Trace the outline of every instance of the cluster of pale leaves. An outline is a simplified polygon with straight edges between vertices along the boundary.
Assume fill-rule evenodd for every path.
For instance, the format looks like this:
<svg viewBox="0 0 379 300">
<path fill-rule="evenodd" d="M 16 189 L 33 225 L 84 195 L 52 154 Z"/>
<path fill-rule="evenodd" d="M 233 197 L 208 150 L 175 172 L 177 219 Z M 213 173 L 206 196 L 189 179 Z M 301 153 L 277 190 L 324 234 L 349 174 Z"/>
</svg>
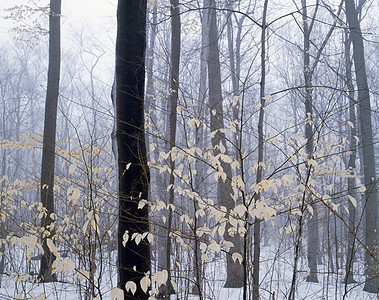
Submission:
<svg viewBox="0 0 379 300">
<path fill-rule="evenodd" d="M 314 200 L 318 200 L 336 214 L 340 209 L 348 210 L 346 202 L 336 200 L 328 194 L 333 192 L 334 187 L 333 183 L 326 185 L 324 189 L 319 188 L 321 179 L 330 176 L 350 177 L 350 171 L 336 168 L 342 158 L 336 154 L 346 149 L 346 140 L 342 141 L 315 142 L 317 149 L 312 160 L 308 160 L 304 146 L 307 142 L 296 134 L 286 142 L 291 146 L 302 144 L 297 150 L 286 154 L 286 171 L 280 170 L 269 158 L 265 162 L 248 164 L 248 153 L 243 153 L 240 159 L 227 155 L 226 146 L 220 142 L 215 148 L 209 146 L 201 150 L 193 140 L 188 140 L 185 146 L 176 146 L 165 152 L 161 150 L 156 157 L 152 157 L 149 165 L 163 175 L 173 174 L 177 184 L 167 186 L 167 191 L 173 189 L 176 196 L 187 201 L 196 203 L 197 210 L 193 212 L 179 211 L 179 220 L 187 226 L 188 232 L 172 229 L 170 235 L 182 247 L 192 247 L 190 242 L 195 234 L 200 242 L 201 258 L 205 264 L 215 254 L 228 251 L 235 262 L 243 263 L 243 254 L 233 251 L 234 244 L 224 237 L 225 235 L 245 237 L 250 220 L 257 218 L 269 222 L 274 222 L 274 217 L 286 211 L 296 218 L 302 214 L 300 203 L 305 191 L 309 192 Z M 97 196 L 92 199 L 91 208 L 84 204 L 89 201 L 87 185 L 96 183 L 112 182 L 113 165 L 88 166 L 88 158 L 103 155 L 103 150 L 86 144 L 75 150 L 57 149 L 57 154 L 61 161 L 60 167 L 67 170 L 65 176 L 57 176 L 54 188 L 55 193 L 69 203 L 72 212 L 64 216 L 50 215 L 53 222 L 47 230 L 42 229 L 35 223 L 23 224 L 28 233 L 23 236 L 11 234 L 1 241 L 5 244 L 16 245 L 26 253 L 26 257 L 30 260 L 34 253 L 43 253 L 43 248 L 38 242 L 38 236 L 46 236 L 49 249 L 57 257 L 52 266 L 54 271 L 64 276 L 74 276 L 74 282 L 89 280 L 90 275 L 86 269 L 75 267 L 75 261 L 68 257 L 62 258 L 58 249 L 59 243 L 69 239 L 75 247 L 82 248 L 80 240 L 87 238 L 92 234 L 100 235 L 101 210 L 109 198 L 117 199 L 116 194 L 109 190 L 112 186 L 99 188 L 96 192 Z M 47 215 L 46 211 L 39 202 L 28 203 L 24 200 L 17 202 L 26 190 L 37 190 L 39 180 L 11 181 L 5 176 L 0 180 L 7 187 L 1 191 L 3 202 L 1 218 L 3 222 L 12 215 L 21 207 L 30 211 L 36 221 Z M 195 165 L 199 160 L 204 165 L 208 180 L 215 185 L 221 181 L 230 181 L 232 192 L 230 197 L 235 203 L 230 211 L 224 205 L 218 205 L 211 197 L 206 197 L 193 188 L 192 184 L 197 173 Z M 152 274 L 148 273 L 138 282 L 127 282 L 125 289 L 134 294 L 138 287 L 150 294 L 152 300 L 157 293 L 160 286 L 167 283 L 168 272 L 164 270 Z M 141 199 L 138 209 L 148 205 L 152 214 L 158 215 L 164 224 L 167 220 L 164 212 L 179 210 L 179 208 L 160 199 L 147 200 Z M 1 141 L 1 148 L 10 150 L 33 151 L 40 148 L 40 135 L 21 142 Z M 136 233 L 124 232 L 123 245 L 134 242 L 138 245 L 145 239 L 153 245 L 156 241 L 152 232 Z M 295 221 L 280 229 L 281 233 L 287 235 L 295 234 L 298 229 Z M 194 130 L 204 125 L 197 117 L 189 120 L 190 129 Z M 257 183 L 253 180 L 258 168 L 264 169 L 265 179 Z M 116 288 L 111 291 L 111 299 L 123 299 L 123 290 Z M 225 134 L 235 134 L 238 124 L 230 122 L 230 128 L 221 130 Z M 31 280 L 29 274 L 17 274 L 12 280 L 19 281 Z M 234 173 L 230 179 L 223 170 L 224 164 L 229 164 Z M 277 136 L 268 134 L 265 141 L 274 144 L 278 144 Z M 309 165 L 312 165 L 312 173 L 307 183 L 305 179 Z M 356 208 L 357 200 L 349 194 L 347 198 Z M 314 214 L 311 203 L 306 203 L 307 212 Z M 153 141 L 150 145 L 150 151 L 154 152 L 158 147 Z M 202 219 L 201 226 L 194 227 L 196 219 Z M 175 161 L 175 170 L 170 169 L 170 161 Z M 79 213 L 83 216 L 78 224 L 77 217 Z M 364 186 L 360 185 L 359 192 L 364 193 Z M 260 195 L 259 201 L 255 201 L 256 194 Z M 172 281 L 172 287 L 177 288 L 176 282 Z M 218 132 L 211 132 L 212 137 Z M 43 299 L 40 295 L 36 299 Z"/>
</svg>

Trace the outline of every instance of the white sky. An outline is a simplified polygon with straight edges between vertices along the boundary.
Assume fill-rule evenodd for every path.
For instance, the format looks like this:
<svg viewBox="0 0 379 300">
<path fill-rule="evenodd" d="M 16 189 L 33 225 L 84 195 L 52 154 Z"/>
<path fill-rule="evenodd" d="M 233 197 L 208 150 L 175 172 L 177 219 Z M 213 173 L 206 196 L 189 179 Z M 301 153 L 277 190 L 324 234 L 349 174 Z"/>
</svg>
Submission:
<svg viewBox="0 0 379 300">
<path fill-rule="evenodd" d="M 95 56 L 81 52 L 85 63 L 89 68 L 94 61 L 96 56 L 104 52 L 99 63 L 94 71 L 94 77 L 104 82 L 111 82 L 113 77 L 113 70 L 115 50 L 116 24 L 117 0 L 62 0 L 61 37 L 62 56 L 67 54 L 71 55 L 79 53 L 80 41 L 82 39 L 85 48 L 91 51 Z M 17 47 L 18 40 L 25 39 L 16 34 L 11 32 L 11 28 L 16 26 L 17 24 L 11 20 L 5 20 L 3 17 L 10 14 L 4 9 L 20 5 L 27 5 L 31 7 L 42 6 L 46 6 L 50 0 L 0 0 L 0 47 Z M 38 21 L 44 29 L 48 30 L 48 15 L 43 15 Z M 30 17 L 21 23 L 31 25 Z M 48 38 L 47 35 L 42 42 L 47 48 L 47 42 Z M 32 41 L 38 42 L 36 39 Z M 47 63 L 47 56 L 45 60 Z"/>
<path fill-rule="evenodd" d="M 64 39 L 69 30 L 73 28 L 80 27 L 85 24 L 85 27 L 90 26 L 98 31 L 99 29 L 104 30 L 112 30 L 112 24 L 114 24 L 114 31 L 113 35 L 115 36 L 116 29 L 115 26 L 116 18 L 117 0 L 62 0 L 62 38 Z M 43 6 L 50 2 L 47 0 L 1 0 L 0 11 L 0 42 L 4 42 L 9 36 L 9 31 L 11 27 L 14 27 L 14 22 L 8 20 L 4 20 L 3 17 L 8 14 L 5 10 L 7 8 L 22 4 L 35 7 L 35 4 Z M 47 16 L 39 22 L 47 29 Z M 29 20 L 25 20 L 26 24 Z"/>
</svg>

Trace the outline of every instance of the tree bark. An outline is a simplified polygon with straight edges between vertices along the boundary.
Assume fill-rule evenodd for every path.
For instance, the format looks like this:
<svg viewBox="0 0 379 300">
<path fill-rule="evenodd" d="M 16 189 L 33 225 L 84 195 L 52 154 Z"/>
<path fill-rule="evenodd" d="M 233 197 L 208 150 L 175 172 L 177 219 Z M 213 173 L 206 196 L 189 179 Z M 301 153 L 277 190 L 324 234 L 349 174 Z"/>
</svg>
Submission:
<svg viewBox="0 0 379 300">
<path fill-rule="evenodd" d="M 316 1 L 315 8 L 312 18 L 308 17 L 306 0 L 301 0 L 302 9 L 303 35 L 304 42 L 303 47 L 303 67 L 305 94 L 304 99 L 306 119 L 305 131 L 305 135 L 307 142 L 305 149 L 308 157 L 308 159 L 313 159 L 314 143 L 314 131 L 313 102 L 313 97 L 312 93 L 313 89 L 312 77 L 320 60 L 321 55 L 336 26 L 335 26 L 342 9 L 343 0 L 340 3 L 337 13 L 335 15 L 332 10 L 331 13 L 335 19 L 324 39 L 321 45 L 318 49 L 312 64 L 310 58 L 311 58 L 310 51 L 311 40 L 310 37 L 312 32 L 319 6 L 319 0 Z M 307 255 L 309 274 L 307 277 L 307 282 L 318 282 L 317 273 L 317 264 L 320 245 L 319 239 L 318 210 L 316 203 L 313 203 L 311 194 L 309 192 L 308 200 L 313 210 L 313 215 L 308 218 L 308 240 Z M 312 166 L 307 162 L 308 174 L 312 171 Z"/>
<path fill-rule="evenodd" d="M 169 144 L 170 150 L 175 147 L 176 141 L 177 105 L 178 101 L 179 81 L 180 52 L 181 32 L 180 10 L 179 5 L 179 0 L 170 0 L 171 24 L 171 57 L 170 80 L 170 104 L 169 127 Z M 161 286 L 159 293 L 161 297 L 167 297 L 170 295 L 175 293 L 171 283 L 171 268 L 170 264 L 171 258 L 171 241 L 170 236 L 172 225 L 172 209 L 168 209 L 168 219 L 166 233 L 166 246 L 165 250 L 166 260 L 166 266 L 161 266 L 168 271 L 168 279 L 167 284 Z M 175 194 L 174 196 L 175 174 L 175 160 L 171 158 L 170 165 L 171 171 L 169 181 L 170 186 L 168 204 L 174 204 Z"/>
<path fill-rule="evenodd" d="M 124 291 L 125 299 L 148 299 L 149 295 L 140 288 L 140 280 L 151 270 L 150 245 L 145 238 L 137 245 L 134 240 L 130 240 L 123 244 L 123 237 L 125 233 L 130 236 L 134 233 L 142 234 L 149 231 L 149 212 L 147 204 L 141 209 L 137 208 L 140 201 L 148 198 L 149 174 L 145 143 L 144 118 L 144 92 L 145 70 L 146 24 L 146 0 L 137 0 L 123 1 L 118 1 L 117 20 L 116 59 L 116 101 L 117 131 L 116 135 L 118 159 L 119 199 L 118 246 L 118 286 Z M 126 292 L 125 285 L 129 281 L 134 281 L 137 285 L 137 290 L 134 295 Z"/>
<path fill-rule="evenodd" d="M 262 19 L 261 42 L 261 71 L 260 94 L 260 102 L 261 106 L 259 111 L 258 130 L 258 166 L 256 180 L 257 184 L 261 182 L 263 178 L 263 166 L 262 168 L 264 149 L 264 135 L 263 128 L 265 100 L 266 65 L 266 21 L 268 4 L 268 0 L 265 0 L 264 5 Z M 253 300 L 260 300 L 259 285 L 260 281 L 259 277 L 260 265 L 260 246 L 261 238 L 260 234 L 261 228 L 261 220 L 255 216 L 254 227 L 254 247 L 253 270 Z M 255 204 L 260 200 L 260 193 L 256 193 Z M 244 299 L 248 299 L 245 296 Z"/>
<path fill-rule="evenodd" d="M 52 238 L 54 234 L 54 226 L 51 214 L 55 212 L 54 203 L 54 194 L 53 190 L 54 186 L 55 154 L 56 132 L 57 107 L 59 91 L 60 69 L 61 56 L 60 43 L 61 45 L 60 28 L 61 0 L 50 0 L 49 30 L 49 60 L 47 88 L 44 125 L 43 144 L 41 175 L 41 201 L 43 206 L 46 210 L 46 215 L 43 216 L 41 225 L 46 230 L 42 237 L 42 245 L 44 252 L 41 258 L 39 277 L 42 282 L 57 281 L 55 274 L 52 273 L 52 264 L 56 258 L 47 245 L 47 238 Z"/>
<path fill-rule="evenodd" d="M 303 51 L 304 59 L 303 69 L 305 84 L 305 111 L 307 120 L 305 127 L 305 136 L 307 140 L 306 148 L 306 152 L 309 160 L 313 158 L 313 118 L 312 79 L 312 75 L 310 63 L 310 34 L 312 29 L 312 25 L 308 25 L 307 6 L 306 0 L 302 0 L 302 15 L 303 23 L 304 45 Z M 316 205 L 311 202 L 311 195 L 308 195 L 309 200 L 313 209 L 314 214 L 308 218 L 308 241 L 307 254 L 309 273 L 307 278 L 307 282 L 318 282 L 317 273 L 317 258 L 319 249 L 318 230 L 317 209 Z M 313 167 L 307 164 L 307 167 L 311 169 Z"/>
<path fill-rule="evenodd" d="M 198 116 L 201 121 L 204 117 L 205 104 L 207 91 L 207 73 L 208 41 L 209 19 L 208 12 L 209 0 L 203 0 L 203 9 L 201 17 L 202 28 L 201 33 L 200 73 L 200 80 L 198 94 Z M 202 291 L 203 282 L 202 278 L 203 276 L 202 272 L 203 266 L 201 258 L 200 240 L 196 234 L 196 230 L 203 224 L 204 220 L 199 215 L 197 218 L 195 214 L 195 223 L 193 228 L 194 236 L 194 277 L 196 281 L 192 288 L 192 293 L 199 296 L 199 300 L 203 300 L 203 289 Z M 200 191 L 205 191 L 201 189 L 204 182 L 205 176 L 204 164 L 201 160 L 197 160 L 195 164 L 196 174 L 194 181 L 194 191 L 200 193 Z M 200 124 L 200 126 L 196 128 L 196 145 L 203 151 L 204 129 L 203 124 Z M 194 211 L 196 212 L 199 208 L 198 202 L 194 198 Z"/>
<path fill-rule="evenodd" d="M 149 44 L 146 51 L 146 86 L 145 109 L 152 119 L 153 118 L 150 114 L 150 108 L 155 98 L 155 89 L 153 79 L 154 57 L 154 52 L 155 44 L 157 29 L 157 5 L 155 2 L 152 13 L 152 18 L 150 27 Z M 146 144 L 149 145 L 150 137 L 148 131 L 146 134 Z M 147 155 L 151 155 L 149 152 L 149 150 Z"/>
<path fill-rule="evenodd" d="M 365 224 L 365 235 L 366 246 L 365 261 L 366 265 L 365 269 L 366 279 L 364 290 L 373 293 L 379 293 L 379 278 L 378 255 L 378 236 L 379 232 L 378 223 L 378 193 L 377 188 L 376 165 L 374 151 L 371 112 L 370 95 L 368 86 L 362 33 L 358 19 L 358 14 L 353 0 L 345 0 L 346 14 L 347 21 L 350 29 L 350 33 L 353 46 L 353 55 L 355 74 L 358 91 L 358 99 L 357 101 L 360 120 L 360 136 L 362 149 L 364 181 L 365 189 L 365 200 L 364 205 L 366 226 Z"/>
<path fill-rule="evenodd" d="M 224 129 L 223 112 L 223 101 L 221 85 L 221 79 L 219 55 L 217 22 L 216 17 L 215 1 L 211 0 L 210 4 L 209 19 L 210 17 L 209 40 L 208 68 L 209 88 L 210 123 L 211 132 L 216 132 L 211 140 L 212 145 L 214 149 L 214 156 L 220 153 L 218 147 L 221 143 L 226 150 L 224 154 L 228 155 L 225 133 L 219 130 Z M 220 167 L 226 173 L 227 177 L 225 181 L 219 178 L 217 192 L 218 204 L 226 207 L 228 211 L 232 210 L 235 206 L 234 200 L 231 198 L 232 190 L 231 182 L 232 172 L 230 164 L 221 162 Z M 227 253 L 227 278 L 224 287 L 231 288 L 239 288 L 243 286 L 243 265 L 232 260 L 231 253 Z M 227 225 L 225 240 L 232 242 L 234 246 L 232 251 L 242 254 L 241 240 L 239 235 L 231 236 L 228 233 L 228 227 Z"/>
<path fill-rule="evenodd" d="M 242 31 L 242 27 L 245 17 L 243 14 L 240 19 L 236 21 L 237 30 L 237 34 L 235 40 L 233 34 L 234 28 L 232 20 L 233 14 L 232 10 L 234 9 L 233 0 L 229 0 L 226 8 L 230 10 L 227 15 L 227 35 L 229 56 L 230 72 L 232 83 L 232 91 L 233 97 L 240 97 L 241 67 L 241 53 Z M 232 105 L 232 121 L 238 121 L 240 110 L 239 105 Z M 233 142 L 238 146 L 238 138 L 235 134 Z M 238 160 L 238 149 L 236 148 L 233 154 Z M 238 132 L 240 130 L 237 128 Z"/>
<path fill-rule="evenodd" d="M 353 125 L 350 129 L 350 152 L 348 164 L 348 168 L 352 176 L 354 176 L 356 167 L 356 151 L 357 143 L 355 138 L 356 134 L 356 119 L 354 93 L 354 89 L 352 81 L 351 62 L 351 55 L 350 51 L 351 43 L 350 35 L 345 31 L 345 79 L 348 90 L 349 116 L 349 120 Z M 355 228 L 356 208 L 350 200 L 348 205 L 349 209 L 349 214 L 347 236 L 348 247 L 347 251 L 345 271 L 345 283 L 347 284 L 356 282 L 353 277 L 353 266 L 355 250 L 355 235 L 356 233 Z M 356 197 L 356 181 L 354 177 L 347 179 L 348 195 L 352 197 Z"/>
</svg>

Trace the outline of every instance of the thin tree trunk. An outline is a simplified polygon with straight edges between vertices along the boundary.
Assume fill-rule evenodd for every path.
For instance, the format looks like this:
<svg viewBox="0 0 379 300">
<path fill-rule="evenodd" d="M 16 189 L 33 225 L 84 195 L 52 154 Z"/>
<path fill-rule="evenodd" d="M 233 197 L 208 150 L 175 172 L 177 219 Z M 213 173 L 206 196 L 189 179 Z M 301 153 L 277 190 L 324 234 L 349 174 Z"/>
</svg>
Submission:
<svg viewBox="0 0 379 300">
<path fill-rule="evenodd" d="M 298 219 L 299 223 L 298 224 L 298 235 L 295 243 L 294 260 L 294 265 L 293 269 L 291 285 L 288 300 L 294 300 L 295 298 L 295 294 L 297 275 L 297 267 L 299 262 L 301 249 L 301 244 L 304 220 L 304 215 L 306 208 L 306 204 L 307 192 L 305 188 L 304 190 L 302 200 L 300 208 L 301 213 Z M 308 168 L 307 175 L 305 182 L 305 186 L 308 184 L 311 172 L 310 168 L 309 170 Z"/>
<path fill-rule="evenodd" d="M 208 41 L 209 19 L 208 9 L 203 9 L 201 18 L 202 26 L 200 65 L 200 79 L 198 96 L 199 108 L 198 113 L 201 120 L 203 119 L 207 88 L 207 68 L 208 46 Z M 195 238 L 194 241 L 194 278 L 196 278 L 196 282 L 192 289 L 192 293 L 199 296 L 200 300 L 203 300 L 202 281 L 202 266 L 200 244 L 200 239 L 197 237 L 196 232 L 197 228 L 201 226 L 203 218 L 195 216 L 194 233 Z M 204 173 L 204 166 L 202 161 L 197 160 L 195 166 L 196 171 L 197 173 L 194 179 L 194 189 L 199 193 L 205 176 Z M 196 128 L 196 144 L 202 151 L 203 149 L 204 129 L 203 124 Z M 196 212 L 199 208 L 199 206 L 196 199 L 194 201 L 194 211 Z M 205 8 L 209 7 L 209 0 L 203 0 L 203 7 Z"/>
<path fill-rule="evenodd" d="M 232 93 L 234 97 L 239 97 L 240 82 L 241 60 L 241 54 L 240 56 L 242 26 L 245 16 L 241 16 L 241 17 L 237 22 L 237 33 L 235 41 L 233 33 L 234 31 L 232 19 L 233 13 L 232 14 L 233 6 L 233 2 L 232 0 L 228 2 L 227 7 L 230 11 L 228 12 L 227 19 L 227 33 L 228 45 L 230 68 L 230 74 L 232 81 Z M 232 117 L 232 121 L 238 120 L 240 108 L 238 105 L 233 105 L 232 110 L 233 115 Z M 238 143 L 237 134 L 234 137 L 234 142 L 237 146 Z M 236 157 L 238 157 L 238 148 L 235 152 Z M 235 43 L 235 49 L 233 48 Z"/>
<path fill-rule="evenodd" d="M 310 63 L 310 35 L 312 27 L 308 25 L 307 6 L 306 0 L 302 0 L 302 16 L 303 22 L 304 44 L 303 52 L 304 58 L 304 68 L 305 90 L 305 110 L 307 121 L 305 127 L 305 136 L 307 140 L 306 150 L 308 159 L 312 159 L 313 155 L 313 119 L 312 80 L 312 75 Z M 319 249 L 318 230 L 318 221 L 315 214 L 317 207 L 311 200 L 311 195 L 308 195 L 309 200 L 313 209 L 314 214 L 308 218 L 308 241 L 307 254 L 309 273 L 307 278 L 307 282 L 318 282 L 317 273 L 317 258 Z M 308 168 L 312 169 L 312 165 L 308 165 Z"/>
<path fill-rule="evenodd" d="M 141 234 L 149 231 L 149 212 L 147 204 L 142 209 L 138 207 L 139 202 L 148 197 L 149 174 L 145 143 L 144 120 L 144 91 L 145 69 L 146 23 L 146 0 L 137 0 L 123 1 L 118 1 L 117 20 L 116 59 L 116 91 L 117 139 L 118 161 L 119 195 L 118 249 L 118 286 L 124 291 L 125 299 L 148 299 L 149 295 L 143 291 L 140 285 L 140 281 L 147 273 L 151 271 L 150 248 L 149 242 L 144 238 L 138 245 L 130 237 L 134 233 Z M 129 281 L 134 281 L 138 287 L 134 295 L 126 291 L 125 284 Z M 129 236 L 129 240 L 124 244 L 124 233 Z"/>
<path fill-rule="evenodd" d="M 303 51 L 304 60 L 303 69 L 305 84 L 305 110 L 306 116 L 305 135 L 307 142 L 305 149 L 308 157 L 308 159 L 313 159 L 314 130 L 313 132 L 314 122 L 313 112 L 312 77 L 320 60 L 321 55 L 336 26 L 335 26 L 342 9 L 343 0 L 341 2 L 338 9 L 337 14 L 331 13 L 334 17 L 334 21 L 317 52 L 312 65 L 310 63 L 310 46 L 311 42 L 310 38 L 319 6 L 319 0 L 316 0 L 315 9 L 312 17 L 309 19 L 307 12 L 307 0 L 301 0 L 302 9 L 303 33 L 304 40 Z M 320 247 L 318 228 L 318 206 L 312 201 L 312 197 L 309 193 L 308 200 L 313 210 L 313 215 L 308 218 L 308 239 L 307 256 L 309 272 L 307 279 L 308 282 L 318 282 L 317 273 L 317 267 L 318 255 Z M 312 172 L 312 165 L 307 164 L 307 166 Z"/>
<path fill-rule="evenodd" d="M 346 16 L 350 29 L 350 34 L 353 47 L 353 54 L 355 74 L 358 90 L 358 98 L 357 102 L 360 119 L 360 135 L 363 157 L 363 164 L 365 192 L 365 200 L 364 205 L 366 226 L 365 231 L 366 250 L 365 257 L 366 268 L 365 266 L 366 281 L 364 287 L 365 291 L 373 293 L 379 293 L 379 287 L 378 238 L 379 231 L 378 224 L 378 194 L 377 187 L 376 166 L 374 150 L 372 126 L 370 97 L 367 79 L 363 39 L 356 8 L 353 0 L 345 0 L 346 12 Z"/>
<path fill-rule="evenodd" d="M 157 124 L 157 113 L 154 107 L 157 107 L 156 100 L 156 94 L 153 77 L 154 73 L 154 51 L 157 32 L 157 13 L 158 3 L 154 1 L 152 14 L 152 19 L 150 27 L 149 44 L 146 55 L 146 70 L 147 74 L 146 79 L 146 96 L 145 109 L 150 119 L 150 124 Z M 156 243 L 157 251 L 156 249 L 157 269 L 158 271 L 167 270 L 170 268 L 170 255 L 167 255 L 167 238 L 168 238 L 166 226 L 162 219 L 165 214 L 164 210 L 162 210 L 156 214 L 157 235 Z M 157 160 L 160 147 L 158 145 L 158 137 L 155 135 L 151 132 L 146 132 L 146 144 L 149 145 L 151 141 L 157 145 L 153 152 L 148 151 L 149 160 Z M 155 186 L 159 188 L 169 185 L 165 174 L 160 175 L 152 174 L 152 179 L 156 179 Z M 173 293 L 172 283 L 168 281 L 166 285 L 162 285 L 159 289 L 160 297 L 164 297 Z M 159 191 L 159 199 L 168 199 L 168 193 L 165 191 Z M 153 188 L 153 182 L 151 182 L 150 189 L 150 196 Z"/>
<path fill-rule="evenodd" d="M 258 166 L 256 180 L 257 184 L 261 182 L 263 178 L 263 168 L 264 140 L 263 124 L 264 118 L 264 107 L 266 106 L 265 99 L 266 66 L 266 21 L 268 4 L 268 0 L 265 0 L 264 5 L 262 19 L 261 44 L 261 71 L 260 94 L 260 102 L 261 106 L 259 111 L 258 130 Z M 259 261 L 260 259 L 260 246 L 261 238 L 260 234 L 261 228 L 261 220 L 255 216 L 254 227 L 254 248 L 253 271 L 253 300 L 260 300 L 259 285 L 260 281 L 259 277 L 260 265 Z M 260 193 L 256 193 L 255 204 L 260 200 Z M 248 299 L 245 296 L 245 291 L 244 294 L 244 299 Z M 243 281 L 247 282 L 247 279 Z"/>
<path fill-rule="evenodd" d="M 356 134 L 356 119 L 354 93 L 354 89 L 352 81 L 351 64 L 351 54 L 350 52 L 351 40 L 349 35 L 346 30 L 345 35 L 345 79 L 348 90 L 349 110 L 349 119 L 352 125 L 350 128 L 350 139 L 349 137 L 350 145 L 350 152 L 348 164 L 348 168 L 351 175 L 354 176 L 356 167 L 356 151 L 357 143 L 355 138 Z M 347 284 L 356 282 L 353 278 L 353 270 L 355 235 L 356 233 L 355 228 L 356 208 L 350 200 L 348 206 L 349 210 L 349 214 L 347 234 L 348 245 L 345 270 L 345 283 Z M 353 198 L 355 198 L 356 182 L 355 177 L 347 178 L 348 191 L 348 195 Z"/>
<path fill-rule="evenodd" d="M 170 0 L 171 22 L 171 57 L 170 80 L 170 104 L 169 127 L 169 144 L 170 150 L 175 147 L 176 141 L 177 105 L 178 101 L 179 81 L 180 52 L 181 30 L 179 0 Z M 165 251 L 167 265 L 165 267 L 168 273 L 168 279 L 167 284 L 160 287 L 160 297 L 166 297 L 175 293 L 171 283 L 171 279 L 172 275 L 170 263 L 171 259 L 171 242 L 170 235 L 172 227 L 172 209 L 168 209 L 168 219 L 166 233 L 166 247 Z M 171 172 L 170 175 L 169 184 L 170 186 L 168 204 L 174 204 L 175 166 L 175 160 L 171 158 L 170 165 Z"/>
<path fill-rule="evenodd" d="M 198 295 L 200 300 L 203 300 L 203 292 L 202 283 L 203 272 L 202 268 L 203 266 L 201 258 L 200 239 L 197 235 L 196 230 L 205 222 L 201 216 L 196 217 L 196 213 L 199 208 L 198 200 L 195 198 L 193 201 L 195 215 L 194 222 L 193 230 L 194 240 L 194 269 L 193 276 L 196 281 L 192 288 L 192 294 Z M 194 191 L 200 194 L 200 189 L 205 177 L 204 176 L 204 167 L 201 160 L 197 160 L 195 164 L 196 175 L 194 177 Z M 196 145 L 201 149 L 203 149 L 204 130 L 202 124 L 196 129 Z"/>
<path fill-rule="evenodd" d="M 6 126 L 6 107 L 5 103 L 6 87 L 6 80 L 2 84 L 1 89 L 2 107 L 3 105 L 2 114 L 3 118 L 1 123 L 3 131 L 1 132 L 2 140 L 6 140 L 8 132 Z M 8 162 L 6 149 L 0 147 L 1 159 L 2 157 L 1 165 L 1 169 L 0 178 L 2 178 L 1 183 L 0 194 L 3 195 L 5 191 L 5 180 L 2 180 L 6 174 L 6 170 Z M 0 248 L 1 257 L 0 266 L 0 285 L 1 287 L 5 266 L 5 245 L 3 242 Z M 2 241 L 5 238 L 8 232 L 6 229 L 6 225 L 4 221 L 0 220 L 0 237 Z M 3 209 L 3 197 L 0 197 L 0 208 Z"/>
<path fill-rule="evenodd" d="M 151 110 L 151 105 L 155 98 L 155 91 L 153 79 L 154 56 L 154 52 L 157 29 L 157 3 L 154 3 L 152 15 L 152 23 L 150 28 L 149 43 L 146 53 L 146 91 L 145 110 L 149 115 Z M 149 132 L 146 132 L 146 144 L 149 145 L 150 137 Z M 149 154 L 149 148 L 148 151 Z"/>
<path fill-rule="evenodd" d="M 0 264 L 0 285 L 1 287 L 5 266 L 5 245 L 3 242 L 0 248 L 0 253 L 1 257 Z M 1 175 L 0 173 L 1 178 L 4 178 L 6 170 L 7 158 L 7 152 L 5 149 L 1 149 L 2 151 L 0 152 L 2 157 L 1 170 Z M 6 226 L 3 221 L 0 221 L 0 237 L 2 241 L 6 236 L 7 234 Z M 3 194 L 5 189 L 5 180 L 1 180 L 1 184 L 0 193 Z M 0 201 L 0 207 L 3 208 L 3 199 L 1 196 Z M 3 127 L 5 130 L 5 118 L 3 118 Z M 4 104 L 3 112 L 5 112 L 5 106 Z M 5 140 L 5 136 L 3 139 Z M 2 115 L 5 116 L 5 114 Z"/>
<path fill-rule="evenodd" d="M 167 244 L 167 210 L 162 210 L 158 213 L 159 223 L 157 244 L 158 246 L 158 270 L 167 270 L 167 266 L 171 263 L 167 260 L 166 250 Z M 157 188 L 161 187 L 159 195 L 160 199 L 165 199 L 167 203 L 169 200 L 169 193 L 167 190 L 169 183 L 169 174 L 162 174 L 157 177 Z M 169 137 L 170 131 L 169 114 L 165 113 L 162 115 L 162 119 L 164 119 L 164 136 Z M 167 112 L 170 110 L 170 104 L 165 97 L 162 97 L 161 102 L 161 107 L 164 107 L 164 111 Z M 164 77 L 163 82 L 169 84 L 170 68 L 168 64 L 164 73 Z M 169 140 L 164 140 L 164 147 L 165 152 L 170 147 L 168 141 Z M 165 219 L 165 221 L 162 220 Z"/>
<path fill-rule="evenodd" d="M 209 19 L 210 17 L 209 40 L 208 68 L 209 88 L 210 123 L 211 132 L 215 133 L 211 140 L 212 145 L 214 149 L 214 155 L 221 153 L 218 148 L 221 143 L 225 149 L 224 155 L 228 155 L 225 133 L 219 130 L 224 129 L 223 112 L 223 101 L 221 85 L 221 79 L 219 55 L 217 22 L 216 17 L 215 1 L 211 0 L 210 4 Z M 220 166 L 227 177 L 225 181 L 219 178 L 217 192 L 218 204 L 225 206 L 229 212 L 235 207 L 234 201 L 230 195 L 232 194 L 232 188 L 231 184 L 232 172 L 230 164 L 221 162 Z M 232 260 L 231 253 L 227 253 L 227 279 L 224 287 L 233 288 L 239 288 L 243 286 L 243 265 Z M 241 240 L 239 235 L 231 236 L 228 233 L 228 227 L 227 225 L 225 240 L 232 242 L 234 246 L 232 251 L 242 254 Z"/>
<path fill-rule="evenodd" d="M 54 191 L 53 193 L 54 184 L 55 154 L 56 134 L 57 107 L 59 91 L 60 67 L 61 56 L 60 43 L 60 28 L 61 0 L 50 0 L 49 30 L 49 58 L 48 77 L 45 110 L 42 163 L 41 174 L 41 201 L 44 208 L 46 208 L 46 214 L 42 219 L 42 226 L 48 234 L 43 234 L 42 241 L 42 245 L 44 252 L 41 258 L 39 277 L 42 281 L 48 282 L 57 280 L 55 274 L 52 273 L 52 267 L 55 257 L 47 245 L 47 238 L 52 239 L 54 233 L 51 215 L 55 211 L 54 204 Z"/>
</svg>

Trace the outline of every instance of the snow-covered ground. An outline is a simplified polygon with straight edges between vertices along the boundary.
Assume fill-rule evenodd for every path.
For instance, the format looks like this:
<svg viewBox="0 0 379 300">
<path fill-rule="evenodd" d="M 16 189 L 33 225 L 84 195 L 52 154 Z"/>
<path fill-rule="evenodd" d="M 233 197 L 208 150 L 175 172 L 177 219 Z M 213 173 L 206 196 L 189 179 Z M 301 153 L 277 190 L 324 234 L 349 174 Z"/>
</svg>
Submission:
<svg viewBox="0 0 379 300">
<path fill-rule="evenodd" d="M 305 279 L 307 275 L 305 258 L 301 258 L 296 287 L 295 299 L 317 300 L 322 299 L 333 299 L 360 300 L 379 299 L 379 295 L 367 293 L 363 291 L 364 276 L 363 271 L 357 268 L 355 278 L 358 283 L 345 286 L 343 279 L 343 273 L 340 269 L 340 274 L 331 274 L 324 265 L 319 265 L 319 283 L 307 283 Z M 50 283 L 33 283 L 34 275 L 17 281 L 4 274 L 0 291 L 0 299 L 55 299 L 64 300 L 85 299 L 84 284 L 79 285 L 79 280 L 74 285 L 74 275 L 65 278 L 66 282 Z M 291 255 L 284 252 L 278 255 L 278 249 L 274 246 L 262 247 L 261 278 L 261 300 L 276 300 L 287 299 L 292 277 Z M 223 288 L 226 273 L 224 256 L 220 255 L 213 258 L 206 266 L 206 279 L 204 283 L 204 293 L 205 299 L 235 300 L 242 299 L 243 289 L 233 289 Z M 110 299 L 110 291 L 115 287 L 117 276 L 115 268 L 104 267 L 101 287 L 102 299 Z M 190 294 L 189 280 L 185 278 L 177 280 L 178 288 L 178 293 L 171 296 L 171 300 L 178 299 L 196 300 L 200 298 Z M 39 262 L 35 261 L 32 269 L 38 268 Z M 116 258 L 114 251 L 111 258 Z"/>
</svg>

